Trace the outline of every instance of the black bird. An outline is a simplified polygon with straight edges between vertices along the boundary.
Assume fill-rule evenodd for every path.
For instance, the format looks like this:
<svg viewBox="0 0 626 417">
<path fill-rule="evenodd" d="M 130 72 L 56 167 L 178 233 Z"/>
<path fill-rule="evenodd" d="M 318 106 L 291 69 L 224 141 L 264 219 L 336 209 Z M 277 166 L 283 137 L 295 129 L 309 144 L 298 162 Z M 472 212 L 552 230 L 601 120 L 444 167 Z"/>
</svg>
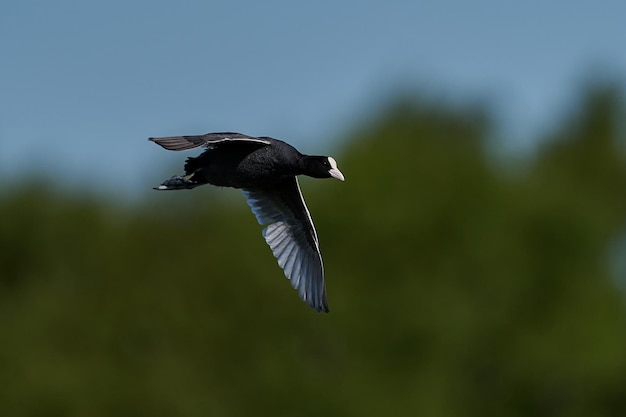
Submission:
<svg viewBox="0 0 626 417">
<path fill-rule="evenodd" d="M 197 157 L 188 157 L 184 165 L 185 175 L 172 177 L 154 189 L 166 190 L 191 189 L 204 184 L 240 188 L 259 223 L 266 226 L 263 230 L 264 237 L 285 274 L 302 299 L 311 307 L 319 312 L 328 312 L 325 288 L 323 265 L 316 231 L 298 184 L 297 175 L 305 175 L 316 178 L 335 178 L 343 181 L 344 177 L 332 157 L 303 155 L 292 146 L 282 141 L 268 137 L 253 137 L 238 133 L 224 132 L 193 136 L 148 138 L 166 149 L 177 151 L 203 146 L 207 149 Z"/>
</svg>

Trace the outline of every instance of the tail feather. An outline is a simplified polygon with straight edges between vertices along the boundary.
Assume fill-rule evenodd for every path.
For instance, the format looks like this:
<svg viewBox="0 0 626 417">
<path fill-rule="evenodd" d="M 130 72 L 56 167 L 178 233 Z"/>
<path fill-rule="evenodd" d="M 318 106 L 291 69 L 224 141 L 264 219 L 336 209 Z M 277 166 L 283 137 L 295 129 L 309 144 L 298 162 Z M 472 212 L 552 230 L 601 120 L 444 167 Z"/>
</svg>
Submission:
<svg viewBox="0 0 626 417">
<path fill-rule="evenodd" d="M 199 157 L 188 157 L 185 162 L 184 166 L 184 170 L 186 174 L 191 174 L 202 168 L 203 166 L 208 164 L 206 156 L 204 158 L 202 153 Z"/>
</svg>

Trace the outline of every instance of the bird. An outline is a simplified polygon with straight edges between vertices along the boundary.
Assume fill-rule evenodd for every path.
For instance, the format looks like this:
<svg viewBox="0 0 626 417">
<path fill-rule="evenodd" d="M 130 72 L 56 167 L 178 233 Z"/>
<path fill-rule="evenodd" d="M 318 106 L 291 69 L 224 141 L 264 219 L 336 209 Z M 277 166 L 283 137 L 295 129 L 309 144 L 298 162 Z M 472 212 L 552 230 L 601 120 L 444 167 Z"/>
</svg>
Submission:
<svg viewBox="0 0 626 417">
<path fill-rule="evenodd" d="M 218 132 L 201 135 L 161 137 L 152 137 L 148 139 L 167 150 L 180 151 L 201 147 L 206 148 L 198 157 L 187 157 L 184 166 L 185 175 L 175 175 L 161 183 L 155 190 L 172 190 L 191 189 L 205 184 L 241 189 L 258 223 L 264 226 L 262 234 L 285 275 L 302 300 L 318 312 L 329 312 L 324 277 L 324 270 L 318 236 L 310 213 L 307 207 L 296 176 L 303 175 L 315 178 L 334 178 L 344 182 L 344 176 L 337 166 L 337 162 L 331 156 L 316 156 L 304 155 L 286 142 L 266 136 L 255 137 L 233 132 Z"/>
</svg>

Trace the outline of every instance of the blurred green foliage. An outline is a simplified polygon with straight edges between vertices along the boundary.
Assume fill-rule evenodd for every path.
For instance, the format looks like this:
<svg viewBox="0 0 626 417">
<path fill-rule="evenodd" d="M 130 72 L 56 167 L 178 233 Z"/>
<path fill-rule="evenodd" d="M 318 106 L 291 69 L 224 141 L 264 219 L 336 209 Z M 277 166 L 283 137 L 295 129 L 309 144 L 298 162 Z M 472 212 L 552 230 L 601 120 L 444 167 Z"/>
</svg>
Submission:
<svg viewBox="0 0 626 417">
<path fill-rule="evenodd" d="M 316 222 L 324 256 L 331 313 L 323 316 L 307 308 L 283 277 L 242 197 L 237 191 L 210 189 L 156 194 L 137 206 L 119 207 L 100 197 L 82 197 L 23 185 L 0 200 L 0 416 L 221 416 L 260 415 L 283 416 L 626 416 L 626 311 L 613 266 L 616 242 L 626 233 L 626 197 L 625 108 L 618 88 L 597 85 L 583 93 L 578 107 L 529 159 L 511 164 L 490 156 L 488 140 L 493 134 L 487 112 L 422 100 L 401 100 L 355 130 L 337 157 L 347 182 L 303 180 L 303 189 Z"/>
</svg>

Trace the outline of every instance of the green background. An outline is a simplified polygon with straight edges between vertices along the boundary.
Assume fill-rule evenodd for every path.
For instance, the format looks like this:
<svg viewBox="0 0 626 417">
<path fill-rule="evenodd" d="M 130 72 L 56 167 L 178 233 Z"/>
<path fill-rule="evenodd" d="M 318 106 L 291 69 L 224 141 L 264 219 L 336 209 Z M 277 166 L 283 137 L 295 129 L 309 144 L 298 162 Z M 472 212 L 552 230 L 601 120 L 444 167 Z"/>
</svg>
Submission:
<svg viewBox="0 0 626 417">
<path fill-rule="evenodd" d="M 0 415 L 5 416 L 464 416 L 626 416 L 626 320 L 624 298 L 626 277 L 626 111 L 621 91 L 611 85 L 595 85 L 582 90 L 578 101 L 553 127 L 534 152 L 520 158 L 499 154 L 492 113 L 481 106 L 452 104 L 413 93 L 389 102 L 385 109 L 356 121 L 353 129 L 335 142 L 334 156 L 347 181 L 302 179 L 301 184 L 321 240 L 331 314 L 317 314 L 300 301 L 277 265 L 239 191 L 204 187 L 191 191 L 147 194 L 136 203 L 124 203 L 96 192 L 89 195 L 66 191 L 61 185 L 38 180 L 6 185 L 0 197 Z M 155 184 L 174 173 L 155 166 Z"/>
</svg>

